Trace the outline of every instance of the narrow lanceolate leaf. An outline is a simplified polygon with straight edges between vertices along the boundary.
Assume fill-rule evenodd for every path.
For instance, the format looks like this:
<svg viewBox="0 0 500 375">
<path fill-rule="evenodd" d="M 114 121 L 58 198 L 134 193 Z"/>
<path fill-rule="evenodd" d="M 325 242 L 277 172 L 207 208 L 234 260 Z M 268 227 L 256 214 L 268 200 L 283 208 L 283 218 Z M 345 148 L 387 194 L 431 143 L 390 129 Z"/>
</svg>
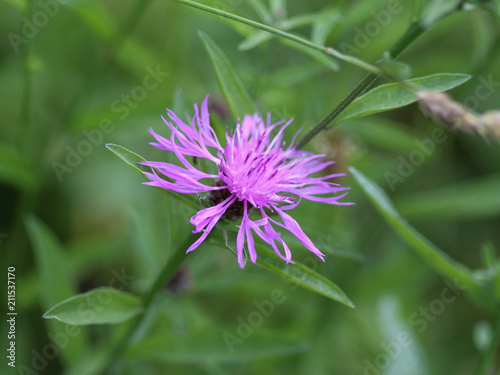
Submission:
<svg viewBox="0 0 500 375">
<path fill-rule="evenodd" d="M 129 150 L 122 146 L 115 144 L 107 143 L 109 144 L 105 144 L 105 147 L 119 157 L 123 161 L 133 169 L 137 172 L 144 176 L 143 172 L 151 172 L 151 168 L 145 166 L 138 163 L 147 161 L 143 157 Z"/>
<path fill-rule="evenodd" d="M 255 245 L 258 255 L 257 260 L 257 264 L 262 267 L 279 275 L 288 279 L 305 288 L 341 303 L 351 308 L 355 308 L 355 306 L 342 290 L 333 282 L 306 266 L 298 262 L 294 264 L 288 263 L 288 264 L 278 257 L 274 251 L 264 246 Z"/>
<path fill-rule="evenodd" d="M 427 2 L 427 3 L 423 11 L 420 21 L 421 26 L 425 28 L 429 28 L 441 19 L 455 10 L 459 8 L 459 5 L 464 1 L 460 0 L 445 0 L 447 1 L 439 0 L 431 0 Z"/>
<path fill-rule="evenodd" d="M 272 23 L 273 19 L 273 17 L 271 13 L 268 9 L 266 5 L 263 0 L 247 0 L 248 5 L 254 9 L 254 10 L 259 16 L 263 22 L 268 24 Z"/>
<path fill-rule="evenodd" d="M 314 21 L 311 33 L 311 38 L 312 42 L 321 45 L 325 45 L 329 34 L 338 23 L 341 19 L 342 15 L 339 8 L 334 8 L 326 9 L 321 12 L 322 15 L 323 16 Z"/>
<path fill-rule="evenodd" d="M 183 335 L 162 332 L 132 346 L 127 352 L 127 358 L 137 359 L 165 363 L 190 364 L 196 363 L 204 364 L 208 361 L 213 361 L 219 363 L 244 363 L 292 355 L 308 350 L 308 345 L 305 341 L 281 332 L 270 331 L 261 326 L 248 337 L 241 338 L 236 331 L 238 324 L 236 320 L 234 328 L 228 325 L 227 329 L 214 327 Z"/>
<path fill-rule="evenodd" d="M 65 323 L 75 325 L 104 324 L 114 324 L 126 321 L 138 314 L 141 310 L 141 301 L 139 297 L 123 291 L 108 287 L 104 287 L 95 289 L 83 294 L 76 295 L 57 304 L 44 314 L 42 318 L 51 319 L 56 319 Z"/>
<path fill-rule="evenodd" d="M 340 69 L 339 65 L 333 57 L 326 55 L 322 52 L 317 50 L 314 50 L 308 47 L 290 41 L 286 39 L 280 39 L 281 43 L 286 45 L 308 55 L 317 61 L 326 66 L 334 71 L 339 71 Z"/>
<path fill-rule="evenodd" d="M 201 32 L 198 33 L 207 51 L 211 61 L 219 83 L 222 92 L 235 119 L 241 118 L 242 119 L 245 114 L 252 114 L 257 112 L 257 108 L 236 73 L 230 62 L 223 52 L 208 35 Z"/>
<path fill-rule="evenodd" d="M 350 167 L 350 171 L 355 179 L 366 194 L 374 206 L 382 215 L 391 226 L 402 238 L 410 246 L 433 268 L 442 275 L 460 284 L 467 293 L 479 304 L 489 309 L 493 308 L 491 300 L 485 294 L 474 279 L 471 271 L 465 266 L 452 259 L 410 225 L 401 217 L 384 191 L 376 184 L 354 168 Z"/>
<path fill-rule="evenodd" d="M 375 88 L 357 99 L 344 110 L 334 121 L 332 126 L 348 119 L 357 118 L 398 108 L 408 105 L 417 101 L 417 98 L 413 92 L 399 84 L 393 83 L 381 85 Z M 408 82 L 420 85 L 424 89 L 436 91 L 447 91 L 464 83 L 472 77 L 466 74 L 455 74 L 442 73 L 408 80 Z"/>
<path fill-rule="evenodd" d="M 144 179 L 149 181 L 143 173 L 144 172 L 151 172 L 151 168 L 138 163 L 147 161 L 141 156 L 129 150 L 122 146 L 115 144 L 108 143 L 110 144 L 105 144 L 105 147 L 116 155 L 134 170 L 142 175 Z M 193 198 L 192 196 L 185 195 L 181 194 L 165 189 L 161 189 L 161 191 L 182 203 L 195 209 L 199 209 L 199 206 Z"/>
<path fill-rule="evenodd" d="M 29 216 L 25 222 L 28 235 L 34 252 L 38 273 L 38 278 L 40 294 L 39 295 L 41 308 L 47 309 L 54 305 L 58 302 L 72 296 L 77 292 L 76 283 L 72 276 L 72 271 L 70 267 L 70 263 L 66 256 L 66 250 L 48 226 L 35 216 Z M 63 361 L 70 364 L 77 363 L 80 357 L 87 351 L 87 335 L 85 331 L 73 331 L 78 333 L 72 336 L 67 346 L 61 352 Z M 48 322 L 48 328 L 52 335 L 62 334 L 67 336 L 64 325 L 58 322 Z"/>
<path fill-rule="evenodd" d="M 274 251 L 265 246 L 255 244 L 257 255 L 257 260 L 256 264 L 307 289 L 355 309 L 355 306 L 342 290 L 334 283 L 310 268 L 298 262 L 286 264 Z M 223 235 L 216 232 L 211 235 L 211 242 L 218 247 L 229 250 L 236 255 L 236 231 L 231 226 L 220 223 L 223 230 Z M 245 264 L 247 255 L 244 254 Z"/>
</svg>

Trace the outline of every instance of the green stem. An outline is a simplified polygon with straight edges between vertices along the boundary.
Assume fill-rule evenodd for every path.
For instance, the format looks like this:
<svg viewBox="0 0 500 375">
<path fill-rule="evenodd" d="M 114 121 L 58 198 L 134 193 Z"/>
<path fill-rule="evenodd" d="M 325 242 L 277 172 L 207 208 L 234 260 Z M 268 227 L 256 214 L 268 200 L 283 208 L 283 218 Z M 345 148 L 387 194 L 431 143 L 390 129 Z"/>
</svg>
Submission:
<svg viewBox="0 0 500 375">
<path fill-rule="evenodd" d="M 316 50 L 318 50 L 328 55 L 359 67 L 374 74 L 382 74 L 381 70 L 376 66 L 368 63 L 362 60 L 352 56 L 344 54 L 333 48 L 316 44 L 306 39 L 270 26 L 227 12 L 189 0 L 172 0 L 180 3 L 232 20 L 276 35 L 293 41 Z"/>
<path fill-rule="evenodd" d="M 140 314 L 136 316 L 134 321 L 123 337 L 111 351 L 101 373 L 102 375 L 109 374 L 111 368 L 124 352 L 135 333 L 143 321 L 154 301 L 164 287 L 173 277 L 187 257 L 186 254 L 186 250 L 197 238 L 193 235 L 189 235 L 187 239 L 177 248 L 160 271 L 150 288 L 143 296 L 142 310 Z"/>
<path fill-rule="evenodd" d="M 313 137 L 323 130 L 346 108 L 369 88 L 380 75 L 374 73 L 370 73 L 364 77 L 348 95 L 344 98 L 340 104 L 312 129 L 298 142 L 297 147 L 299 149 L 309 142 Z M 395 59 L 426 30 L 417 22 L 410 25 L 410 26 L 403 36 L 399 39 L 389 51 L 391 57 Z"/>
</svg>

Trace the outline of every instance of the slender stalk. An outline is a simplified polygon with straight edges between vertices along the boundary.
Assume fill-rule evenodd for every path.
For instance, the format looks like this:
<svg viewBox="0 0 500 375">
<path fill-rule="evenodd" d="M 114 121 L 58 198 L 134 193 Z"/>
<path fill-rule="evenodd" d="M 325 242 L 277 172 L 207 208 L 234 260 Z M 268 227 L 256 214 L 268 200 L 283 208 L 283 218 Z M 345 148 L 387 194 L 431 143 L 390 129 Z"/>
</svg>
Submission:
<svg viewBox="0 0 500 375">
<path fill-rule="evenodd" d="M 374 74 L 382 74 L 381 70 L 376 66 L 368 63 L 362 60 L 352 56 L 344 54 L 333 48 L 316 44 L 306 39 L 268 25 L 255 21 L 227 12 L 208 6 L 189 0 L 172 0 L 174 1 L 189 6 L 238 22 L 245 24 L 250 26 L 276 35 L 293 41 L 316 50 L 318 50 L 328 55 L 356 66 Z"/>
<path fill-rule="evenodd" d="M 321 121 L 300 140 L 297 145 L 297 149 L 299 149 L 306 145 L 313 137 L 323 130 L 348 106 L 368 89 L 381 74 L 370 73 L 365 76 L 347 96 L 342 100 L 340 104 Z M 394 45 L 389 51 L 391 57 L 395 59 L 412 43 L 425 31 L 418 22 L 414 22 L 405 33 Z"/>
<path fill-rule="evenodd" d="M 498 351 L 500 347 L 500 315 L 497 319 L 494 329 L 495 329 L 492 340 L 490 346 L 486 352 L 485 352 L 480 360 L 476 373 L 478 375 L 487 375 L 494 374 L 498 370 L 500 375 L 500 365 L 498 368 L 496 362 L 498 359 Z"/>
<path fill-rule="evenodd" d="M 110 370 L 126 349 L 132 338 L 144 319 L 158 294 L 173 277 L 187 257 L 186 254 L 186 250 L 196 239 L 194 235 L 190 235 L 174 252 L 163 267 L 152 284 L 148 291 L 144 294 L 143 298 L 142 309 L 139 315 L 135 317 L 133 322 L 123 337 L 110 352 L 106 363 L 101 372 L 102 375 L 109 374 Z"/>
</svg>

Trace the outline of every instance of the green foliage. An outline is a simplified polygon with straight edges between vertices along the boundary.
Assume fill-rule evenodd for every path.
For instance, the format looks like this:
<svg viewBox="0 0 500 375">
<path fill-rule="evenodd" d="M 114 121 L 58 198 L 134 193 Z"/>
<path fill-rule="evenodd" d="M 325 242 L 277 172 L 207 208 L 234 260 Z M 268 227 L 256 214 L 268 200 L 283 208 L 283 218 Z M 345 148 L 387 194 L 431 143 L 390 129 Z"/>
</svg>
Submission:
<svg viewBox="0 0 500 375">
<path fill-rule="evenodd" d="M 38 279 L 41 284 L 40 293 L 40 303 L 43 308 L 47 309 L 62 300 L 70 297 L 76 293 L 75 281 L 72 277 L 68 261 L 62 246 L 50 229 L 44 223 L 34 216 L 29 216 L 25 221 L 28 234 L 30 238 L 35 255 L 38 272 L 39 272 Z M 88 345 L 87 332 L 81 331 L 73 338 L 63 353 L 64 360 L 68 363 L 75 363 L 86 352 Z M 48 325 L 55 334 L 65 334 L 65 330 L 63 324 L 52 323 Z"/>
<path fill-rule="evenodd" d="M 122 146 L 114 144 L 105 144 L 106 148 L 112 152 L 128 165 L 134 170 L 139 173 L 147 180 L 148 180 L 142 172 L 147 172 L 151 173 L 151 169 L 148 167 L 138 163 L 147 161 L 141 156 L 129 150 Z M 159 189 L 169 196 L 184 204 L 193 208 L 198 208 L 194 198 L 168 190 Z"/>
<path fill-rule="evenodd" d="M 255 246 L 259 254 L 257 264 L 264 268 L 273 272 L 307 289 L 341 303 L 349 307 L 354 308 L 355 306 L 341 289 L 331 281 L 299 262 L 295 262 L 295 264 L 285 263 L 271 250 L 266 247 L 260 246 Z"/>
<path fill-rule="evenodd" d="M 378 86 L 357 99 L 350 105 L 335 119 L 333 125 L 349 119 L 357 118 L 406 106 L 417 101 L 415 93 L 399 84 L 392 83 Z M 438 91 L 447 91 L 464 83 L 470 79 L 471 75 L 461 74 L 452 74 L 442 73 L 408 80 L 408 82 L 418 85 L 422 89 Z"/>
<path fill-rule="evenodd" d="M 284 262 L 274 251 L 266 246 L 258 245 L 255 246 L 258 255 L 256 264 L 269 271 L 273 272 L 287 282 L 292 282 L 302 287 L 338 302 L 352 308 L 356 307 L 342 290 L 333 282 L 300 262 L 288 263 Z M 233 254 L 237 255 L 236 244 L 236 238 L 237 234 L 235 228 L 222 224 L 223 238 L 219 236 L 213 236 L 212 242 L 220 247 L 229 249 Z M 247 264 L 247 255 L 245 252 L 244 259 L 244 264 Z M 321 263 L 321 259 L 315 259 L 316 263 Z M 302 246 L 299 241 L 296 246 Z"/>
<path fill-rule="evenodd" d="M 226 328 L 213 328 L 202 330 L 184 335 L 177 335 L 169 334 L 153 335 L 146 340 L 133 346 L 128 350 L 128 354 L 132 359 L 149 360 L 156 362 L 189 364 L 196 363 L 203 365 L 207 363 L 247 363 L 255 361 L 292 355 L 303 352 L 308 348 L 307 342 L 289 335 L 260 328 L 254 332 L 249 333 L 249 337 L 238 337 Z"/>
<path fill-rule="evenodd" d="M 42 317 L 46 319 L 55 319 L 68 324 L 77 325 L 102 324 L 113 324 L 125 322 L 138 314 L 141 310 L 141 302 L 138 297 L 129 293 L 119 290 L 107 287 L 103 287 L 89 291 L 83 294 L 76 295 L 59 303 L 48 310 Z"/>
<path fill-rule="evenodd" d="M 367 195 L 372 203 L 398 234 L 433 268 L 444 276 L 457 281 L 461 284 L 463 289 L 479 304 L 493 311 L 495 308 L 495 303 L 489 299 L 474 279 L 471 271 L 461 264 L 453 260 L 407 223 L 399 214 L 383 190 L 373 182 L 356 169 L 351 167 L 350 171 L 362 189 Z"/>
<path fill-rule="evenodd" d="M 252 114 L 257 112 L 255 105 L 238 77 L 233 67 L 223 52 L 213 41 L 209 36 L 199 31 L 199 35 L 208 53 L 218 80 L 222 93 L 227 102 L 235 120 L 242 119 L 245 114 Z"/>
<path fill-rule="evenodd" d="M 383 0 L 332 1 L 234 0 L 121 1 L 42 1 L 9 0 L 0 2 L 1 62 L 0 189 L 1 193 L 0 242 L 1 265 L 16 268 L 16 367 L 12 372 L 73 375 L 242 374 L 468 374 L 487 375 L 498 369 L 500 278 L 498 200 L 500 153 L 497 143 L 487 144 L 471 135 L 440 129 L 448 136 L 429 153 L 423 152 L 422 143 L 431 137 L 437 125 L 423 116 L 415 103 L 414 87 L 452 91 L 453 98 L 477 113 L 498 109 L 500 32 L 498 0 L 443 1 L 431 0 L 390 2 Z M 147 159 L 177 163 L 172 154 L 149 147 L 148 127 L 169 134 L 160 117 L 167 106 L 181 118 L 193 115 L 193 103 L 200 103 L 208 93 L 211 121 L 220 140 L 244 113 L 270 113 L 274 121 L 295 118 L 283 135 L 286 142 L 302 127 L 301 138 L 346 99 L 359 98 L 333 119 L 337 129 L 315 135 L 304 147 L 337 162 L 326 173 L 345 173 L 349 164 L 356 168 L 338 183 L 353 187 L 348 198 L 355 206 L 343 207 L 303 201 L 292 213 L 318 248 L 327 255 L 325 264 L 309 253 L 299 241 L 288 240 L 295 264 L 285 264 L 264 241 L 257 240 L 258 261 L 240 270 L 235 257 L 235 221 L 219 223 L 201 247 L 189 254 L 184 253 L 200 234 L 190 235 L 192 214 L 211 203 L 205 195 L 184 195 L 146 186 L 118 158 L 140 175 L 152 170 L 138 163 Z M 387 172 L 400 175 L 402 159 L 415 167 L 389 194 L 382 190 Z M 261 308 L 277 289 L 284 297 L 267 315 Z M 394 358 L 387 353 L 400 342 L 401 334 L 407 332 L 412 341 Z M 369 77 L 361 88 L 352 92 L 367 70 L 378 73 L 378 66 L 386 78 Z M 460 289 L 440 310 L 450 284 Z M 108 288 L 117 279 L 130 293 Z M 157 69 L 163 72 L 159 82 L 146 77 Z M 105 293 L 114 296 L 110 305 L 99 304 Z M 208 169 L 203 160 L 189 160 L 196 168 Z M 410 86 L 396 82 L 410 77 Z M 90 295 L 93 308 L 85 308 Z M 62 164 L 65 174 L 56 173 Z M 387 356 L 387 366 L 379 366 Z"/>
</svg>

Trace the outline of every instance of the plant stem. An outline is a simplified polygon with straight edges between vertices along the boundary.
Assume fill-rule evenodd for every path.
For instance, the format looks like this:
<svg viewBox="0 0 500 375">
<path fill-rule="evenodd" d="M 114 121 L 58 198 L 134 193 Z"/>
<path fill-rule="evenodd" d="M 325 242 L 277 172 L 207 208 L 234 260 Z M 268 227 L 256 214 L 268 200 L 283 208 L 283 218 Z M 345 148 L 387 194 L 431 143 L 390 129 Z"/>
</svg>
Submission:
<svg viewBox="0 0 500 375">
<path fill-rule="evenodd" d="M 371 73 L 365 76 L 347 96 L 343 99 L 339 105 L 311 130 L 298 142 L 297 149 L 301 148 L 311 140 L 316 135 L 323 130 L 348 106 L 369 88 L 379 76 L 379 74 Z M 411 24 L 405 33 L 394 45 L 389 51 L 391 58 L 395 59 L 426 30 L 417 22 Z"/>
<path fill-rule="evenodd" d="M 497 361 L 498 350 L 500 346 L 500 315 L 495 323 L 494 331 L 491 343 L 488 349 L 483 355 L 479 363 L 476 375 L 487 375 L 494 374 L 496 369 L 495 365 L 496 359 Z"/>
<path fill-rule="evenodd" d="M 341 53 L 341 52 L 331 47 L 328 47 L 316 44 L 306 39 L 265 24 L 255 21 L 227 12 L 208 6 L 189 0 L 172 0 L 189 6 L 238 22 L 242 23 L 247 25 L 276 35 L 293 41 L 316 50 L 318 50 L 328 55 L 359 67 L 371 73 L 378 75 L 382 73 L 378 67 L 355 57 Z"/>
<path fill-rule="evenodd" d="M 142 310 L 132 323 L 124 336 L 110 352 L 106 363 L 101 372 L 102 375 L 109 374 L 111 368 L 124 352 L 135 333 L 143 321 L 158 294 L 173 277 L 187 257 L 186 254 L 186 250 L 196 239 L 194 235 L 189 235 L 187 239 L 177 248 L 160 271 L 149 289 L 143 296 Z"/>
</svg>

